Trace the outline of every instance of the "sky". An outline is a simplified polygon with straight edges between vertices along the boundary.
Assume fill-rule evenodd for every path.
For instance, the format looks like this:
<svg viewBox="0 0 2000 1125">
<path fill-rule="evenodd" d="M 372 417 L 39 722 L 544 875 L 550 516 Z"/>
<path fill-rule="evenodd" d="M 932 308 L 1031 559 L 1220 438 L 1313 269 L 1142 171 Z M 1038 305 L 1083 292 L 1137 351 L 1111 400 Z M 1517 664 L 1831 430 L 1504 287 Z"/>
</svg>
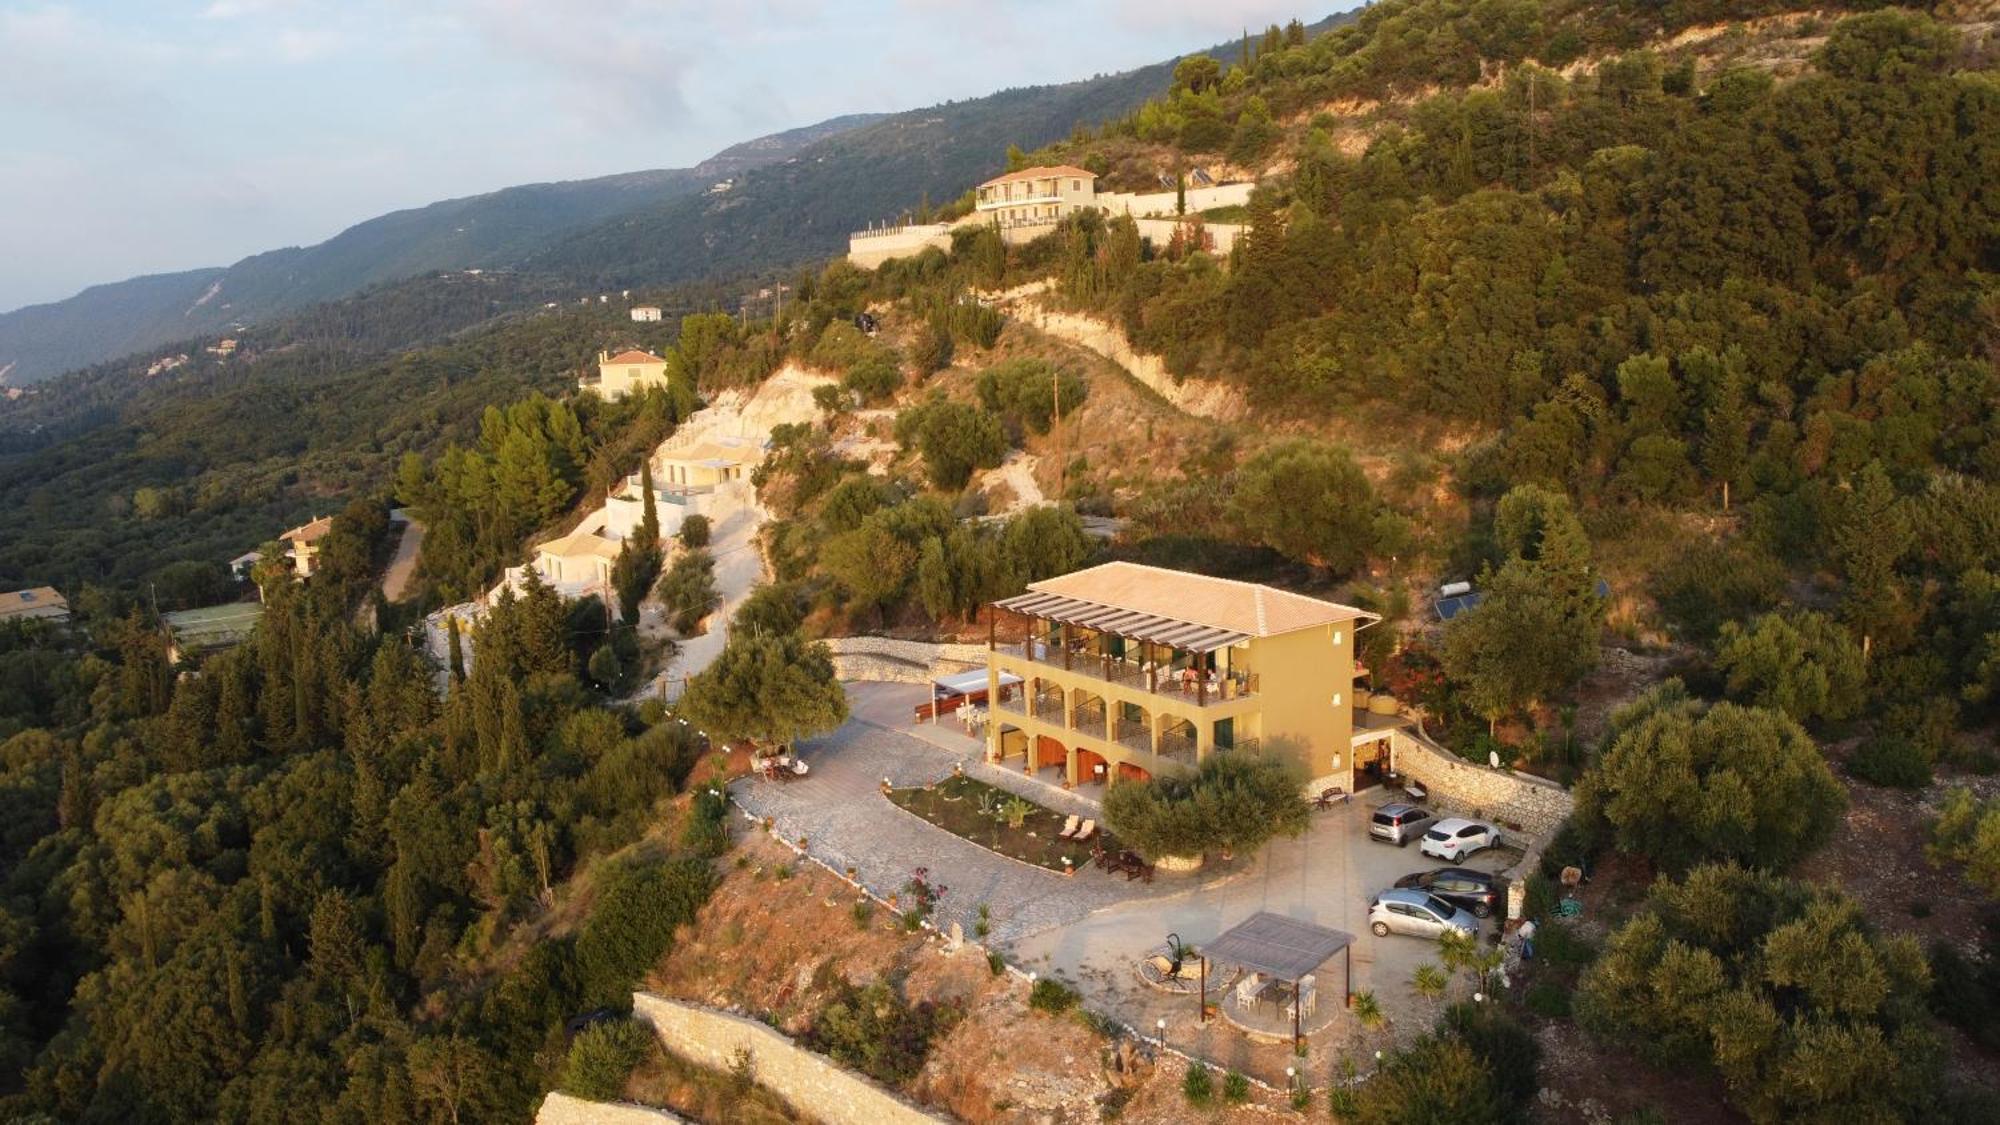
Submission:
<svg viewBox="0 0 2000 1125">
<path fill-rule="evenodd" d="M 1328 12 L 1298 9 L 1298 0 L 848 0 L 722 0 L 100 0 L 88 4 L 0 0 L 0 310 L 63 298 L 86 286 L 142 274 L 228 264 L 252 252 L 317 242 L 382 212 L 525 183 L 692 164 L 740 140 L 853 112 L 897 110 L 1142 66 L 1296 16 L 1309 22 Z"/>
</svg>

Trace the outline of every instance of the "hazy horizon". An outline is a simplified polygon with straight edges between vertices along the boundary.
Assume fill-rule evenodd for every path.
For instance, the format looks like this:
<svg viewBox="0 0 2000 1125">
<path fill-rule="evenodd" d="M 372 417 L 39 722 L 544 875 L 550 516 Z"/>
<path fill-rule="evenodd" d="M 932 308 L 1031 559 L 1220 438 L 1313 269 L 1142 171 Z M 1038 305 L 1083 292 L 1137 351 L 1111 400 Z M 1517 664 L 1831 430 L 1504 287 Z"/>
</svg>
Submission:
<svg viewBox="0 0 2000 1125">
<path fill-rule="evenodd" d="M 1142 66 L 1291 17 L 1311 21 L 1328 13 L 1262 0 L 1224 11 L 1182 0 L 1065 5 L 1034 0 L 997 9 L 953 0 L 872 0 L 860 5 L 764 0 L 727 14 L 681 0 L 608 0 L 563 10 L 518 0 L 461 0 L 407 10 L 372 0 L 216 0 L 158 5 L 7 2 L 0 4 L 0 127 L 12 140 L 13 172 L 0 183 L 0 311 L 65 299 L 86 288 L 138 276 L 228 265 L 256 252 L 317 243 L 376 215 L 522 184 L 691 165 L 738 142 L 852 113 L 891 112 Z"/>
</svg>

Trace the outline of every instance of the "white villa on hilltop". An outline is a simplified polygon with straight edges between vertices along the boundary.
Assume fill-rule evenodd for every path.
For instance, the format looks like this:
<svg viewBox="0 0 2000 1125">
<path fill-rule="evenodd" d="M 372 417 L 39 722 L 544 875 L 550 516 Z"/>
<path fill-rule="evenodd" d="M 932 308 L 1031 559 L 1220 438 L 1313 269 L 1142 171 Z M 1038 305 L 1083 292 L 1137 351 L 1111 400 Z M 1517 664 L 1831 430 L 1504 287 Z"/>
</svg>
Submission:
<svg viewBox="0 0 2000 1125">
<path fill-rule="evenodd" d="M 643 350 L 630 349 L 613 356 L 606 352 L 600 352 L 597 378 L 586 376 L 579 380 L 579 389 L 597 394 L 608 400 L 615 401 L 649 387 L 666 385 L 666 360 Z"/>
<path fill-rule="evenodd" d="M 975 189 L 975 211 L 953 223 L 887 225 L 850 234 L 849 262 L 870 270 L 893 258 L 912 256 L 930 248 L 950 250 L 953 230 L 992 225 L 1008 245 L 1021 244 L 1050 233 L 1067 217 L 1083 209 L 1133 217 L 1143 238 L 1161 246 L 1172 239 L 1185 218 L 1208 209 L 1246 205 L 1255 185 L 1247 182 L 1220 184 L 1198 182 L 1177 190 L 1146 193 L 1098 193 L 1096 173 L 1073 165 L 1033 166 L 989 179 Z M 1201 225 L 1206 247 L 1217 254 L 1228 254 L 1244 228 L 1239 224 L 1205 222 Z"/>
</svg>

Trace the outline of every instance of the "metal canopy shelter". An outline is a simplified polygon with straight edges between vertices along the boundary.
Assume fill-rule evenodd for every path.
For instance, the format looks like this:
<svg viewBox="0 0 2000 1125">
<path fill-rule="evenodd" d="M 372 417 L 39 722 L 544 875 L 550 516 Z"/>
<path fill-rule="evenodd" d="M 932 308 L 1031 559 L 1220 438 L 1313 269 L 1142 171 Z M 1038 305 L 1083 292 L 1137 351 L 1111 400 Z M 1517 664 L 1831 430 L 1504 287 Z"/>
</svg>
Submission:
<svg viewBox="0 0 2000 1125">
<path fill-rule="evenodd" d="M 1193 652 L 1207 653 L 1249 641 L 1249 634 L 1201 625 L 1066 596 L 1032 592 L 996 602 L 998 607 L 1022 614 L 1084 627 L 1107 633 Z"/>
<path fill-rule="evenodd" d="M 1294 985 L 1336 954 L 1347 952 L 1344 1002 L 1351 1002 L 1351 948 L 1355 935 L 1267 912 L 1259 912 L 1202 947 L 1204 959 L 1236 965 Z M 1295 998 L 1293 1005 L 1295 1046 L 1300 1040 L 1300 1002 Z M 1206 1007 L 1204 978 L 1203 1012 Z"/>
</svg>

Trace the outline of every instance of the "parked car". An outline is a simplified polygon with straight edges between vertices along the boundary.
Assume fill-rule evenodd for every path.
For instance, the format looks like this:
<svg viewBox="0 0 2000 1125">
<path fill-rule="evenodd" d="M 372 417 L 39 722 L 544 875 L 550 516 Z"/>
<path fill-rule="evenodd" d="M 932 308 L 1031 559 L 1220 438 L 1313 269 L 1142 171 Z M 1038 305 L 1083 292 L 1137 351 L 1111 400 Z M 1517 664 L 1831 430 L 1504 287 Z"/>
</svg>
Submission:
<svg viewBox="0 0 2000 1125">
<path fill-rule="evenodd" d="M 1370 838 L 1402 846 L 1419 837 L 1436 819 L 1434 814 L 1420 807 L 1406 803 L 1397 802 L 1382 806 L 1376 810 L 1371 819 L 1368 830 Z"/>
<path fill-rule="evenodd" d="M 1457 861 L 1477 851 L 1498 845 L 1501 841 L 1500 829 L 1490 823 L 1454 817 L 1439 821 L 1426 832 L 1419 844 L 1420 853 L 1448 861 Z"/>
<path fill-rule="evenodd" d="M 1371 901 L 1369 913 L 1370 928 L 1376 936 L 1387 937 L 1391 932 L 1430 938 L 1439 937 L 1448 930 L 1457 930 L 1473 936 L 1477 933 L 1478 923 L 1474 916 L 1436 895 L 1417 889 L 1390 889 L 1379 894 Z"/>
<path fill-rule="evenodd" d="M 1464 909 L 1483 919 L 1490 917 L 1503 901 L 1506 891 L 1505 881 L 1493 874 L 1465 868 L 1449 867 L 1409 874 L 1395 881 L 1395 888 L 1422 890 Z"/>
</svg>

